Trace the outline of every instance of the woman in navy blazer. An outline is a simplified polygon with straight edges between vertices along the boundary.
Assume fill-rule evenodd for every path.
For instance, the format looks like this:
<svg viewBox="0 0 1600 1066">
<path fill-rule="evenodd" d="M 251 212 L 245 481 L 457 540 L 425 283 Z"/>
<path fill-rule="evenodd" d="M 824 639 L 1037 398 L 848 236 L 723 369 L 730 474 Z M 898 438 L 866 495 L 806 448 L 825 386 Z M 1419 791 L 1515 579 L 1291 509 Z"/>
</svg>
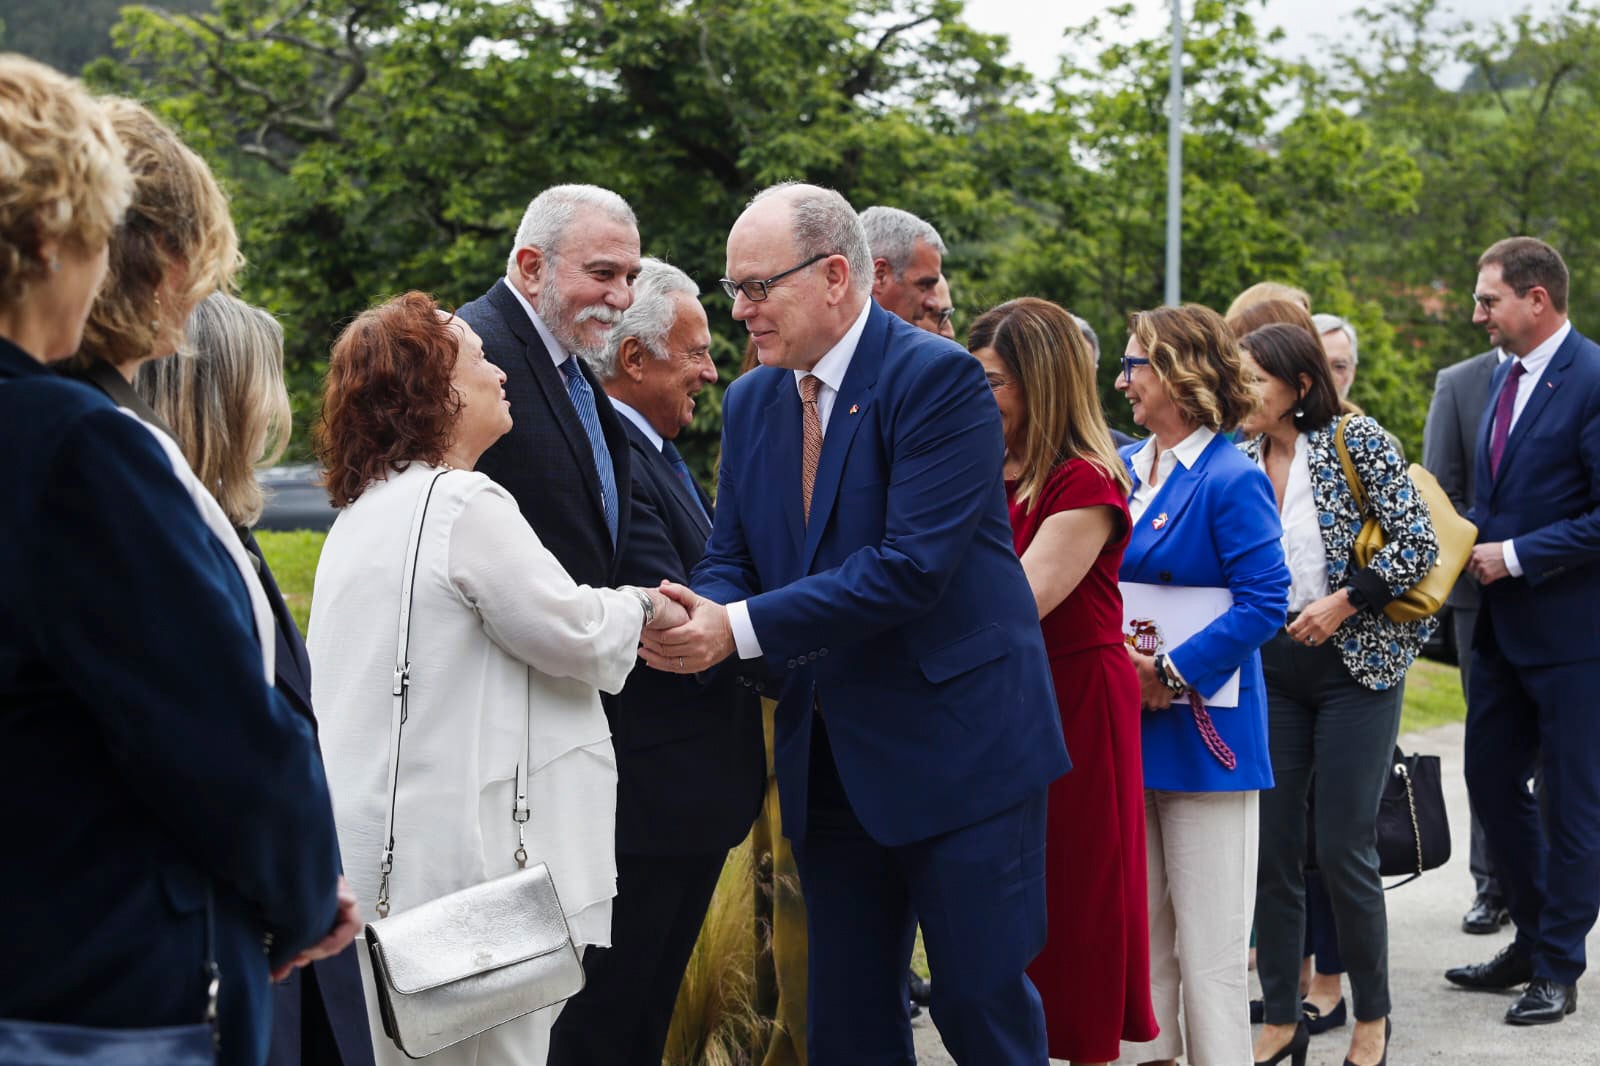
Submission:
<svg viewBox="0 0 1600 1066">
<path fill-rule="evenodd" d="M 1228 589 L 1233 605 L 1187 640 L 1152 656 L 1130 649 L 1142 686 L 1152 996 L 1161 1033 L 1153 1042 L 1123 1045 L 1124 1061 L 1173 1062 L 1185 1052 L 1178 1011 L 1182 995 L 1188 1061 L 1198 1066 L 1250 1062 L 1252 1042 L 1248 1020 L 1247 953 L 1256 879 L 1258 792 L 1273 785 L 1266 740 L 1266 707 L 1259 649 L 1285 621 L 1289 578 L 1280 541 L 1281 529 L 1269 481 L 1225 436 L 1255 404 L 1235 340 L 1221 318 L 1206 307 L 1188 305 L 1136 313 L 1117 385 L 1132 405 L 1133 421 L 1150 431 L 1149 439 L 1121 451 L 1134 479 L 1129 509 L 1135 524 L 1119 576 L 1122 583 Z M 1207 708 L 1190 694 L 1212 697 L 1238 672 L 1238 706 Z"/>
<path fill-rule="evenodd" d="M 183 1050 L 209 1058 L 212 1048 L 201 1026 L 215 974 L 219 1065 L 254 1066 L 265 1055 L 269 970 L 288 968 L 336 920 L 336 854 L 328 793 L 308 727 L 272 692 L 248 586 L 233 554 L 210 532 L 164 446 L 146 426 L 103 395 L 48 368 L 77 350 L 91 302 L 107 273 L 109 235 L 122 240 L 145 225 L 118 139 L 104 110 L 73 82 L 29 60 L 0 56 L 0 158 L 21 163 L 0 187 L 0 447 L 9 458 L 7 507 L 0 508 L 0 809 L 26 813 L 8 821 L 7 876 L 0 878 L 0 1061 L 36 1061 L 39 1040 L 61 1045 L 64 1030 L 120 1030 L 147 1045 L 124 1059 L 168 1063 L 177 1056 L 167 1026 L 193 1026 L 200 1038 Z M 163 171 L 133 167 L 139 181 Z M 216 971 L 206 968 L 208 929 Z"/>
</svg>

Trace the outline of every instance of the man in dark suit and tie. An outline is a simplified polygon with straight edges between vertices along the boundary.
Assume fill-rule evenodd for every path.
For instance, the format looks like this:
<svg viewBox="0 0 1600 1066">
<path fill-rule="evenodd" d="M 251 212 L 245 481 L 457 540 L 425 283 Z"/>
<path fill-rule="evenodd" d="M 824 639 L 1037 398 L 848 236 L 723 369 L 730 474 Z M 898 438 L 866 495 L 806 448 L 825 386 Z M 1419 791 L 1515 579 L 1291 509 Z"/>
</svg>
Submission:
<svg viewBox="0 0 1600 1066">
<path fill-rule="evenodd" d="M 1457 510 L 1464 515 L 1470 513 L 1474 500 L 1474 464 L 1479 426 L 1488 404 L 1490 384 L 1496 368 L 1505 357 L 1497 347 L 1439 371 L 1425 426 L 1423 464 L 1437 479 Z M 1469 867 L 1476 886 L 1475 899 L 1462 920 L 1463 931 L 1475 934 L 1496 933 L 1510 918 L 1484 839 L 1480 820 L 1474 815 L 1471 820 Z M 1478 581 L 1469 573 L 1462 574 L 1449 598 L 1454 641 L 1464 694 L 1470 690 L 1470 668 L 1480 595 Z"/>
<path fill-rule="evenodd" d="M 1568 272 L 1558 253 L 1542 241 L 1519 236 L 1498 242 L 1480 257 L 1474 320 L 1510 358 L 1493 375 L 1488 411 L 1476 440 L 1474 519 L 1480 534 L 1468 565 L 1483 587 L 1471 674 L 1466 743 L 1466 777 L 1517 932 L 1514 942 L 1490 962 L 1451 969 L 1445 977 L 1466 988 L 1503 989 L 1527 982 L 1527 988 L 1506 1012 L 1506 1022 L 1523 1025 L 1557 1022 L 1577 1008 L 1576 983 L 1585 968 L 1585 939 L 1600 909 L 1600 723 L 1591 695 L 1600 684 L 1600 347 L 1576 332 L 1567 320 Z M 1542 776 L 1543 825 L 1527 781 L 1537 770 Z"/>
<path fill-rule="evenodd" d="M 592 185 L 561 185 L 543 191 L 529 204 L 516 235 L 504 278 L 456 313 L 482 337 L 485 356 L 503 370 L 514 426 L 479 461 L 477 468 L 509 491 L 544 544 L 577 582 L 593 586 L 617 585 L 618 547 L 626 541 L 630 520 L 630 462 L 628 441 L 621 422 L 584 359 L 599 354 L 611 329 L 632 302 L 632 283 L 640 268 L 640 242 L 634 213 L 619 195 Z"/>
<path fill-rule="evenodd" d="M 745 838 L 766 789 L 762 725 L 756 692 L 728 669 L 699 679 L 639 668 L 608 708 L 618 764 L 617 854 L 618 884 L 613 909 L 611 948 L 590 948 L 585 959 L 586 987 L 567 1003 L 553 1030 L 551 1066 L 598 1066 L 660 1062 L 678 990 L 729 849 Z M 711 527 L 712 505 L 673 443 L 693 417 L 696 394 L 717 378 L 707 321 L 693 280 L 667 263 L 646 258 L 634 287 L 634 299 L 593 365 L 622 421 L 631 448 L 632 518 L 617 580 L 650 588 L 665 579 L 683 583 L 702 556 Z"/>
<path fill-rule="evenodd" d="M 1001 423 L 980 365 L 957 345 L 891 315 L 870 299 L 871 260 L 861 223 L 843 196 L 814 186 L 785 183 L 758 195 L 729 232 L 725 287 L 764 364 L 735 381 L 724 396 L 724 442 L 717 512 L 708 552 L 694 571 L 694 591 L 672 587 L 694 616 L 643 649 L 648 664 L 692 674 L 737 653 L 782 678 L 774 742 L 785 829 L 793 844 L 809 918 L 809 1061 L 816 1066 L 914 1063 L 904 987 L 917 920 L 934 970 L 932 1016 L 956 1062 L 986 1066 L 1046 1063 L 1043 1011 L 1024 969 L 1045 940 L 1043 861 L 1046 786 L 1068 768 L 1035 602 L 1012 545 L 1003 488 Z"/>
</svg>

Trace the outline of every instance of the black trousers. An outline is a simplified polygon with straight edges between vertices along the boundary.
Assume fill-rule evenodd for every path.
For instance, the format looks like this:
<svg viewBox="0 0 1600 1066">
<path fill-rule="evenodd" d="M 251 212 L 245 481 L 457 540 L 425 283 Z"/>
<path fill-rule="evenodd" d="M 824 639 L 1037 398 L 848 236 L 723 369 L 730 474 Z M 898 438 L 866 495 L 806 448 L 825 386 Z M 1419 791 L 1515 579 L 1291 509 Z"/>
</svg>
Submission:
<svg viewBox="0 0 1600 1066">
<path fill-rule="evenodd" d="M 1351 982 L 1356 1019 L 1369 1022 L 1389 1014 L 1386 910 L 1376 851 L 1376 814 L 1398 732 L 1402 688 L 1374 692 L 1353 680 L 1335 644 L 1305 648 L 1280 631 L 1261 651 L 1268 696 L 1269 740 L 1275 787 L 1260 794 L 1260 851 L 1256 913 L 1258 964 L 1268 1023 L 1291 1024 L 1301 1015 L 1298 982 L 1306 914 L 1304 866 L 1306 849 L 1308 795 L 1315 788 L 1316 862 L 1333 911 L 1340 952 Z"/>
<path fill-rule="evenodd" d="M 612 948 L 588 948 L 584 958 L 586 987 L 565 1005 L 553 1028 L 548 1066 L 627 1066 L 660 1063 L 679 988 L 727 854 L 723 851 L 708 854 L 659 856 L 618 853 L 618 893 L 613 903 Z"/>
</svg>

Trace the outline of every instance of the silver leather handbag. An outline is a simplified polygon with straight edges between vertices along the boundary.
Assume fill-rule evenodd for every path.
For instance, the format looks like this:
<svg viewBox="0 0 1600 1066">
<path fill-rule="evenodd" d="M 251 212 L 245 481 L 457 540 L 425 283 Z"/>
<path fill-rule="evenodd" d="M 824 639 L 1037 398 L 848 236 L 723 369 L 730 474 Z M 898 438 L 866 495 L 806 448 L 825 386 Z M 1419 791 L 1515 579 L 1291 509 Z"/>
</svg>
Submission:
<svg viewBox="0 0 1600 1066">
<path fill-rule="evenodd" d="M 530 816 L 527 787 L 529 724 L 525 716 L 523 755 L 516 770 L 516 804 L 511 816 L 518 826 L 517 873 L 453 892 L 390 917 L 389 882 L 393 868 L 394 826 L 401 738 L 408 713 L 410 616 L 423 519 L 440 471 L 418 497 L 406 559 L 397 643 L 390 738 L 389 787 L 391 798 L 386 824 L 377 910 L 380 919 L 364 928 L 384 1031 L 403 1053 L 418 1059 L 514 1019 L 569 998 L 582 989 L 586 978 L 550 874 L 544 863 L 528 866 L 523 829 Z"/>
</svg>

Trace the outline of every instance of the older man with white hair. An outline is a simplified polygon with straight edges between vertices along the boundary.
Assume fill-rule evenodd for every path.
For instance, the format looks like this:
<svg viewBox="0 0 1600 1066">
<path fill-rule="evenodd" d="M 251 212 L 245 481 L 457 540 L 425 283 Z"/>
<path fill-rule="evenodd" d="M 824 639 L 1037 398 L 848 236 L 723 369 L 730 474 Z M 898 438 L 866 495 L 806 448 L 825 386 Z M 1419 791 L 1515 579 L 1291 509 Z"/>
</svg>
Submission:
<svg viewBox="0 0 1600 1066">
<path fill-rule="evenodd" d="M 938 232 L 930 223 L 907 211 L 887 206 L 872 206 L 859 214 L 873 261 L 871 296 L 881 307 L 905 321 L 917 324 L 919 319 L 930 315 L 934 320 L 936 333 L 940 299 L 938 290 L 942 277 L 942 258 L 946 253 L 946 247 Z M 944 299 L 948 303 L 948 287 Z"/>
<path fill-rule="evenodd" d="M 617 895 L 613 903 L 611 947 L 589 949 L 585 957 L 586 987 L 568 1002 L 554 1025 L 550 1066 L 660 1063 L 678 990 L 728 851 L 742 840 L 755 819 L 766 787 L 763 727 L 757 694 L 729 670 L 699 679 L 636 669 L 608 710 L 618 769 L 616 832 Z M 695 283 L 679 269 L 646 257 L 634 286 L 634 300 L 590 362 L 622 420 L 631 452 L 632 520 L 616 579 L 650 588 L 664 579 L 684 583 L 704 552 L 714 508 L 673 443 L 693 418 L 698 393 L 717 378 L 706 316 Z"/>
<path fill-rule="evenodd" d="M 1341 400 L 1346 400 L 1352 387 L 1358 363 L 1357 333 L 1354 326 L 1346 319 L 1332 314 L 1320 313 L 1313 316 L 1313 322 L 1320 335 L 1334 382 Z"/>
<path fill-rule="evenodd" d="M 634 212 L 617 193 L 591 185 L 560 185 L 544 190 L 528 205 L 508 256 L 505 277 L 457 312 L 481 337 L 486 357 L 506 372 L 505 388 L 514 427 L 479 460 L 478 468 L 510 492 L 540 539 L 577 583 L 593 586 L 615 586 L 619 546 L 625 542 L 629 523 L 629 447 L 621 421 L 584 360 L 601 354 L 611 329 L 633 301 L 632 285 L 640 269 L 640 242 Z"/>
</svg>

